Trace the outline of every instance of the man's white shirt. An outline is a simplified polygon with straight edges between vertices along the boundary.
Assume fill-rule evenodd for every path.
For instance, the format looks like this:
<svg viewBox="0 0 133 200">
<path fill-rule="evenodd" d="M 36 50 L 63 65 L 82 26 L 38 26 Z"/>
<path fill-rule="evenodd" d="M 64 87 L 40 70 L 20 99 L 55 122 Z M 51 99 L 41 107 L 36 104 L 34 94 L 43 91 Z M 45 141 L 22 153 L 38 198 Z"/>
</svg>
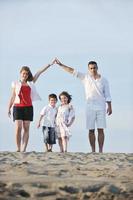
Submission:
<svg viewBox="0 0 133 200">
<path fill-rule="evenodd" d="M 85 90 L 85 94 L 87 103 L 90 108 L 96 110 L 105 110 L 106 106 L 106 102 L 110 102 L 111 100 L 110 92 L 109 87 L 108 81 L 103 77 L 99 77 L 101 78 L 95 80 L 93 77 L 91 77 L 89 73 L 84 74 L 75 70 L 74 69 L 73 75 L 81 80 L 84 86 Z"/>
</svg>

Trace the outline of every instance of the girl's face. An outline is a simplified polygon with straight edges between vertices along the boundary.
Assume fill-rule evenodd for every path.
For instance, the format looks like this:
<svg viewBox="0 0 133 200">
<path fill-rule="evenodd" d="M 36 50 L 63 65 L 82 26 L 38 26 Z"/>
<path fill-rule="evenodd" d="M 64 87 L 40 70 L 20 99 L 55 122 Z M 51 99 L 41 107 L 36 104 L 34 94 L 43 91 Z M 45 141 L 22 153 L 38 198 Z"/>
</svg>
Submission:
<svg viewBox="0 0 133 200">
<path fill-rule="evenodd" d="M 28 77 L 28 72 L 26 70 L 22 70 L 24 71 L 21 71 L 20 75 L 21 77 L 21 81 L 27 81 Z"/>
<path fill-rule="evenodd" d="M 60 100 L 62 104 L 63 105 L 69 104 L 68 103 L 68 97 L 67 97 L 63 95 L 60 96 Z"/>
<path fill-rule="evenodd" d="M 49 104 L 53 107 L 55 107 L 57 100 L 54 98 L 50 98 L 49 100 Z"/>
</svg>

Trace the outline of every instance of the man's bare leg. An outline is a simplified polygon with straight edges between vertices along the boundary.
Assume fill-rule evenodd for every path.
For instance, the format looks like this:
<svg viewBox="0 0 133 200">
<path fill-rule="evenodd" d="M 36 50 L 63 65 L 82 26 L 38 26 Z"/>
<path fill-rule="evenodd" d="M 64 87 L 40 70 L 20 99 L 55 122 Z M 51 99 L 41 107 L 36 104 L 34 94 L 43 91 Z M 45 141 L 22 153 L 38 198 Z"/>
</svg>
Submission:
<svg viewBox="0 0 133 200">
<path fill-rule="evenodd" d="M 104 130 L 102 129 L 98 129 L 98 140 L 99 148 L 99 152 L 102 153 L 103 152 L 104 138 Z"/>
<path fill-rule="evenodd" d="M 95 139 L 96 141 L 95 136 L 95 130 L 93 129 L 94 130 L 89 130 L 89 140 L 92 150 L 92 152 L 95 152 Z"/>
</svg>

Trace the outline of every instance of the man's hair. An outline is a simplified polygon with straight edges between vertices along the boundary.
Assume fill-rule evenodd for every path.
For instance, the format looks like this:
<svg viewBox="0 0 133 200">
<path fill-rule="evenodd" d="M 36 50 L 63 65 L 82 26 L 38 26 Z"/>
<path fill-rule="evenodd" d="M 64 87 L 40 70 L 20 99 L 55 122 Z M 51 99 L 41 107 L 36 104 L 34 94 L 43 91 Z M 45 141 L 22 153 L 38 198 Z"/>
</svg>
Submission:
<svg viewBox="0 0 133 200">
<path fill-rule="evenodd" d="M 60 101 L 61 100 L 61 96 L 66 96 L 68 99 L 68 103 L 70 103 L 72 99 L 72 97 L 68 92 L 64 91 L 60 93 L 59 96 Z"/>
<path fill-rule="evenodd" d="M 57 102 L 58 100 L 56 94 L 52 94 L 54 93 L 50 94 L 49 93 L 48 99 L 50 100 L 52 98 L 56 99 Z"/>
<path fill-rule="evenodd" d="M 97 62 L 93 61 L 89 61 L 88 63 L 88 67 L 90 65 L 96 65 L 94 66 L 98 67 Z"/>
</svg>

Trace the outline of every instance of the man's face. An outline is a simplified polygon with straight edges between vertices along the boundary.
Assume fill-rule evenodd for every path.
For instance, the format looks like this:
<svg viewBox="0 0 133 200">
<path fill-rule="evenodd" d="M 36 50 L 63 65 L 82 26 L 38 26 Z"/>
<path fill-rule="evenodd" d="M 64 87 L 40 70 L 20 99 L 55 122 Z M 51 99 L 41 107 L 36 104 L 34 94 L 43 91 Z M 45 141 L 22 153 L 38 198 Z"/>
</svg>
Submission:
<svg viewBox="0 0 133 200">
<path fill-rule="evenodd" d="M 93 75 L 97 74 L 98 67 L 96 66 L 98 65 L 93 64 L 89 64 L 88 67 L 90 74 Z"/>
</svg>

